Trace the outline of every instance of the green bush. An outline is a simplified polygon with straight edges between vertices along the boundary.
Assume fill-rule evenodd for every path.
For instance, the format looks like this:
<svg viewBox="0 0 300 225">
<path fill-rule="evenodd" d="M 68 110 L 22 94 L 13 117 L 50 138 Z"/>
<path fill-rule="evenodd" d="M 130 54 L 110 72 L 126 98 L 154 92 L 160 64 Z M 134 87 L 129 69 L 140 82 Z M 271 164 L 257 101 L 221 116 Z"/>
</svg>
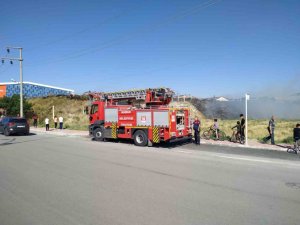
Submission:
<svg viewBox="0 0 300 225">
<path fill-rule="evenodd" d="M 18 116 L 20 113 L 20 96 L 18 95 L 13 95 L 12 97 L 8 97 L 4 96 L 5 97 L 0 98 L 0 108 L 4 109 L 6 111 L 6 115 L 9 116 Z M 25 117 L 31 117 L 32 115 L 32 104 L 30 103 L 24 98 L 23 101 L 23 110 Z"/>
<path fill-rule="evenodd" d="M 288 144 L 293 144 L 294 142 L 294 138 L 291 136 L 288 137 L 283 139 L 280 141 L 280 142 Z"/>
</svg>

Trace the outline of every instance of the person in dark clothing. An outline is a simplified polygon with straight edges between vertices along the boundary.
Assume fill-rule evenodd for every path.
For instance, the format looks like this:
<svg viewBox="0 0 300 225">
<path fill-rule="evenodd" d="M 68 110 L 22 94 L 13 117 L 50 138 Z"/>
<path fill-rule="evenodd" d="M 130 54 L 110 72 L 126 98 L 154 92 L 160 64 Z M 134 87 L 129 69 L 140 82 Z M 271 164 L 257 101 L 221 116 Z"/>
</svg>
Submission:
<svg viewBox="0 0 300 225">
<path fill-rule="evenodd" d="M 200 131 L 201 123 L 199 119 L 197 118 L 199 117 L 196 117 L 194 122 L 193 123 L 194 136 L 195 140 L 195 144 L 198 145 L 196 144 L 200 145 Z"/>
<path fill-rule="evenodd" d="M 298 124 L 300 123 L 296 124 L 296 126 L 293 131 L 293 135 L 295 143 L 295 147 L 300 145 L 300 124 Z"/>
<path fill-rule="evenodd" d="M 245 122 L 244 115 L 242 114 L 240 114 L 240 120 L 241 118 L 240 125 L 240 133 L 242 138 L 246 137 L 245 136 Z"/>
<path fill-rule="evenodd" d="M 32 118 L 33 118 L 33 125 L 36 129 L 37 125 L 38 117 L 35 113 Z"/>
<path fill-rule="evenodd" d="M 269 135 L 268 137 L 264 138 L 264 142 L 266 142 L 270 140 L 271 138 L 271 144 L 274 145 L 275 145 L 275 135 L 274 133 L 276 124 L 275 126 L 275 118 L 276 117 L 272 116 L 269 122 L 269 125 L 267 129 L 268 129 Z"/>
</svg>

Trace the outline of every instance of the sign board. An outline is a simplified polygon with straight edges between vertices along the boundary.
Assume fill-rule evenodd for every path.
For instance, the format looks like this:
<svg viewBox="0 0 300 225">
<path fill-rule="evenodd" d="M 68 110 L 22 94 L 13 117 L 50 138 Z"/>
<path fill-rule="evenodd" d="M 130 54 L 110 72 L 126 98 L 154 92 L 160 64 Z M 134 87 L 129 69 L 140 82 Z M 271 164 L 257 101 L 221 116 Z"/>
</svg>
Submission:
<svg viewBox="0 0 300 225">
<path fill-rule="evenodd" d="M 0 97 L 2 97 L 6 96 L 6 85 L 0 85 Z"/>
</svg>

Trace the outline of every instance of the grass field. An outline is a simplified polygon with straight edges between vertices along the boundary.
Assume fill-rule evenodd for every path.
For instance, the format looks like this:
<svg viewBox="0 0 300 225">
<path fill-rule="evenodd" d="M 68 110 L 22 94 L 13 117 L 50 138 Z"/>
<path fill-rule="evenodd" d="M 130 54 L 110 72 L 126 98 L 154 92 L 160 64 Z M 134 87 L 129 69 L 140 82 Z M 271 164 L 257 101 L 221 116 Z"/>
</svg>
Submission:
<svg viewBox="0 0 300 225">
<path fill-rule="evenodd" d="M 280 143 L 293 143 L 293 129 L 295 126 L 299 121 L 293 120 L 277 120 L 276 122 L 275 137 L 275 142 Z M 248 138 L 251 139 L 255 139 L 261 141 L 264 137 L 268 136 L 267 125 L 268 127 L 268 121 L 270 120 L 249 120 L 248 123 Z M 236 125 L 237 120 L 218 120 L 220 129 L 221 130 L 225 132 L 227 136 L 231 136 L 232 134 L 232 130 L 231 128 Z M 213 124 L 213 120 L 207 119 L 203 119 L 202 122 L 202 132 L 207 129 Z"/>
<path fill-rule="evenodd" d="M 55 109 L 55 114 L 57 117 L 62 116 L 64 119 L 64 128 L 76 130 L 87 130 L 88 125 L 89 123 L 88 116 L 83 113 L 84 106 L 86 105 L 87 101 L 83 100 L 73 99 L 67 97 L 61 96 L 60 97 L 56 97 L 38 98 L 30 99 L 29 102 L 32 103 L 34 112 L 38 113 L 39 121 L 38 119 L 39 126 L 45 126 L 44 123 L 45 118 L 48 117 L 50 120 L 50 127 L 54 127 L 54 124 L 52 116 L 52 105 Z M 32 120 L 31 123 L 32 125 Z"/>
</svg>

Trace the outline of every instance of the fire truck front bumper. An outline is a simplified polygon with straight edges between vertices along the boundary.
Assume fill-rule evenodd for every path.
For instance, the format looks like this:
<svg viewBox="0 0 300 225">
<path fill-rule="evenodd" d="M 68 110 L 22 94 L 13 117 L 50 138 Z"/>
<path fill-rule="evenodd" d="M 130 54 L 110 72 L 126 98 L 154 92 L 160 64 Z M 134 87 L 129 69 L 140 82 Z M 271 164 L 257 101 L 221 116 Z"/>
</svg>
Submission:
<svg viewBox="0 0 300 225">
<path fill-rule="evenodd" d="M 93 131 L 94 125 L 89 125 L 88 128 L 90 137 L 91 136 L 93 135 Z"/>
</svg>

